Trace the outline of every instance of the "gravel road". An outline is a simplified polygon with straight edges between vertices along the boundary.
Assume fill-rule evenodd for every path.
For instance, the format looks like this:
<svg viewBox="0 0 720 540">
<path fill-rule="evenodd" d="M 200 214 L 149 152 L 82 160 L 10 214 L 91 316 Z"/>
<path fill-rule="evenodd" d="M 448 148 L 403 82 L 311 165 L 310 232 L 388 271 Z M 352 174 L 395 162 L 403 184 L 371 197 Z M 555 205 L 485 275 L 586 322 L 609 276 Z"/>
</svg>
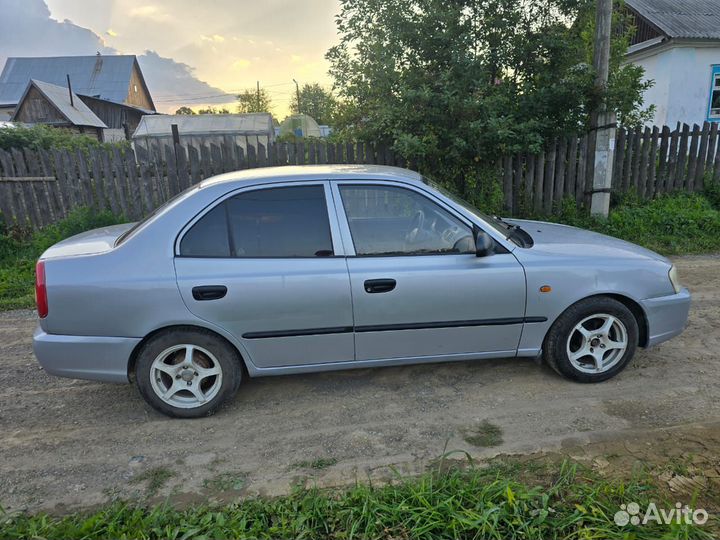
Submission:
<svg viewBox="0 0 720 540">
<path fill-rule="evenodd" d="M 681 277 L 694 294 L 690 325 L 682 336 L 651 350 L 641 351 L 623 374 L 601 385 L 572 384 L 532 361 L 514 359 L 376 369 L 249 380 L 242 386 L 237 397 L 214 417 L 198 420 L 169 420 L 146 406 L 134 387 L 55 378 L 43 373 L 30 350 L 35 317 L 29 310 L 0 313 L 0 504 L 9 510 L 63 510 L 102 503 L 115 497 L 201 499 L 250 494 L 279 494 L 299 481 L 336 486 L 388 471 L 390 464 L 401 471 L 416 472 L 447 450 L 464 450 L 475 456 L 560 450 L 606 440 L 627 441 L 639 433 L 668 432 L 668 427 L 720 423 L 720 256 L 677 257 Z"/>
</svg>

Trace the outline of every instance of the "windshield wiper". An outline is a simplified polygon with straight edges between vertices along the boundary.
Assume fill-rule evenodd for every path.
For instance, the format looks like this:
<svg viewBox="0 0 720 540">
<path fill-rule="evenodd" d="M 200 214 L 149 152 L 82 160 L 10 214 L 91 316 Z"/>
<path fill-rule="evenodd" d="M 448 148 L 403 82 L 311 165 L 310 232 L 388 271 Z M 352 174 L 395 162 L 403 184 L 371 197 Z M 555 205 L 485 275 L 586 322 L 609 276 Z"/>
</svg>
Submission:
<svg viewBox="0 0 720 540">
<path fill-rule="evenodd" d="M 496 220 L 501 223 L 510 230 L 519 229 L 520 227 L 519 225 L 513 224 L 506 222 L 503 218 L 493 215 L 495 216 L 491 216 Z"/>
</svg>

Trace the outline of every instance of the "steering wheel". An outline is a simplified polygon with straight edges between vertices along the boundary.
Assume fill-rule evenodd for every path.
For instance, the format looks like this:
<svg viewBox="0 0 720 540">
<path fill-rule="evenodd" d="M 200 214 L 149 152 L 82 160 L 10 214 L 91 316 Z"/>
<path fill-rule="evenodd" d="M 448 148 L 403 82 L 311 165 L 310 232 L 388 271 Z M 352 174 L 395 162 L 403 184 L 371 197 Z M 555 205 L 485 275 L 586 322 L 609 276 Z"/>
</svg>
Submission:
<svg viewBox="0 0 720 540">
<path fill-rule="evenodd" d="M 424 225 L 425 219 L 425 213 L 421 210 L 417 210 L 413 217 L 409 230 L 412 231 L 416 229 L 422 230 Z"/>
<path fill-rule="evenodd" d="M 418 210 L 414 215 L 407 233 L 405 239 L 406 243 L 411 245 L 417 242 L 419 236 L 422 236 L 421 233 L 425 220 L 425 215 L 422 210 Z"/>
</svg>

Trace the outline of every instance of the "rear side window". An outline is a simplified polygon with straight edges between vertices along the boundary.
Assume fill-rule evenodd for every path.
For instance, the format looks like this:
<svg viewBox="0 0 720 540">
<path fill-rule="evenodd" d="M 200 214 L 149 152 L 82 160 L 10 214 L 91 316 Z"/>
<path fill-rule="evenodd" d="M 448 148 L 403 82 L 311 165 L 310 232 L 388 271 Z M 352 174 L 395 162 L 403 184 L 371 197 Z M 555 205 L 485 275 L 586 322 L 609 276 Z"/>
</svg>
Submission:
<svg viewBox="0 0 720 540">
<path fill-rule="evenodd" d="M 224 203 L 217 206 L 200 219 L 183 237 L 180 248 L 181 255 L 191 257 L 230 257 L 230 248 L 225 205 Z"/>
<path fill-rule="evenodd" d="M 239 258 L 294 257 L 316 257 L 333 255 L 331 235 L 323 186 L 300 186 L 256 190 L 243 193 L 222 202 L 202 218 L 190 229 L 181 242 L 180 250 L 181 256 L 198 257 L 235 257 Z"/>
</svg>

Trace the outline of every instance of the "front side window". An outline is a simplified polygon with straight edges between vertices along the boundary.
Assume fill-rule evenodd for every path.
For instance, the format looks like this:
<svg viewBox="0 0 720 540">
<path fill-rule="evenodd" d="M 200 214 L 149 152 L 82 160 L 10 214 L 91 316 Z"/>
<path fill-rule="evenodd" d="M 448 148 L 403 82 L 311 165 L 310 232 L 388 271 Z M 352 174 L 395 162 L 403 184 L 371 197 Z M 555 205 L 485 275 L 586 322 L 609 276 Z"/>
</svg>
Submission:
<svg viewBox="0 0 720 540">
<path fill-rule="evenodd" d="M 260 189 L 243 193 L 225 200 L 202 217 L 186 234 L 181 241 L 180 255 L 190 257 L 235 257 L 239 258 L 296 257 L 320 257 L 333 255 L 332 241 L 323 185 Z"/>
<path fill-rule="evenodd" d="M 711 85 L 710 105 L 709 114 L 709 119 L 714 120 L 720 120 L 720 66 L 713 66 L 713 73 Z"/>
<path fill-rule="evenodd" d="M 468 226 L 428 198 L 414 191 L 399 187 L 371 185 L 348 185 L 339 187 L 346 216 L 357 255 L 378 256 L 475 253 L 472 232 Z"/>
</svg>

